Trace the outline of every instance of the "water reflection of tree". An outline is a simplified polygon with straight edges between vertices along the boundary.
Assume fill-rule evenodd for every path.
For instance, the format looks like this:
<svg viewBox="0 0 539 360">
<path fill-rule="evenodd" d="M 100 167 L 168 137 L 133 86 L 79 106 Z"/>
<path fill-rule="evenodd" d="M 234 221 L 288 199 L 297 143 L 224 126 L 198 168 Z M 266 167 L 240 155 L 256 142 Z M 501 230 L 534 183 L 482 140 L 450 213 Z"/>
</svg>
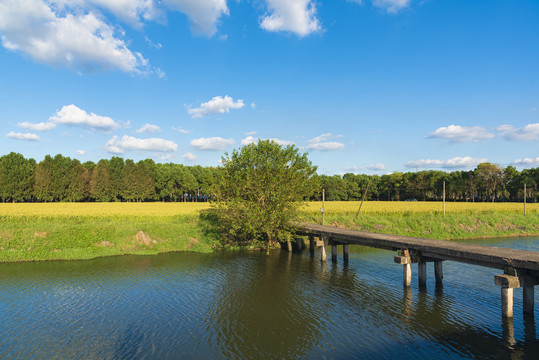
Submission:
<svg viewBox="0 0 539 360">
<path fill-rule="evenodd" d="M 283 251 L 273 253 L 269 256 L 252 254 L 253 261 L 248 264 L 245 259 L 239 259 L 242 268 L 238 271 L 232 267 L 223 268 L 227 271 L 223 285 L 221 298 L 215 303 L 208 321 L 218 336 L 217 343 L 227 358 L 258 359 L 301 358 L 313 348 L 322 336 L 324 324 L 317 318 L 318 314 L 313 308 L 312 302 L 306 282 L 308 277 L 304 262 L 298 257 Z M 238 272 L 244 276 L 237 276 Z"/>
</svg>

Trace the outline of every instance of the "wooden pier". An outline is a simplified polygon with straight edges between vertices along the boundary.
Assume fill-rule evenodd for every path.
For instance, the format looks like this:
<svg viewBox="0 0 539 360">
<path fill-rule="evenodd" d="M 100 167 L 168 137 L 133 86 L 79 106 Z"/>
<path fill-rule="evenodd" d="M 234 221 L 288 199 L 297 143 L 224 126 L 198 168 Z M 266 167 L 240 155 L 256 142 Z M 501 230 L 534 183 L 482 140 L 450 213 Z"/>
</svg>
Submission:
<svg viewBox="0 0 539 360">
<path fill-rule="evenodd" d="M 354 244 L 383 249 L 397 251 L 394 261 L 403 265 L 403 282 L 405 287 L 410 287 L 412 275 L 411 268 L 412 263 L 418 263 L 418 281 L 420 286 L 426 286 L 426 269 L 427 263 L 434 262 L 436 284 L 442 284 L 443 272 L 442 262 L 447 260 L 500 269 L 505 273 L 494 276 L 494 283 L 501 287 L 502 316 L 506 318 L 513 318 L 513 288 L 523 287 L 523 311 L 527 314 L 534 314 L 534 286 L 539 284 L 539 252 L 526 251 L 478 245 L 458 243 L 449 241 L 408 237 L 365 232 L 313 224 L 302 223 L 298 225 L 298 233 L 309 237 L 311 253 L 314 249 L 316 236 L 322 246 L 321 257 L 322 261 L 326 261 L 326 246 L 331 245 L 332 253 L 332 261 L 337 261 L 337 246 L 342 244 L 344 262 L 348 261 L 348 244 Z"/>
</svg>

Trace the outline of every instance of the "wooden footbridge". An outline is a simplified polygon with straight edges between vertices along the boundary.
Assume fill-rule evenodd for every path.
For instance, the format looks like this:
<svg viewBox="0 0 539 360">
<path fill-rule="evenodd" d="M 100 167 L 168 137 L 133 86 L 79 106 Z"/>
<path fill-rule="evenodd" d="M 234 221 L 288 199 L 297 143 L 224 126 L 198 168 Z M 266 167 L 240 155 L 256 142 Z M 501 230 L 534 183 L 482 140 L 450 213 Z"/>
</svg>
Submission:
<svg viewBox="0 0 539 360">
<path fill-rule="evenodd" d="M 314 252 L 315 237 L 318 238 L 322 247 L 321 256 L 322 261 L 326 261 L 326 246 L 331 245 L 331 254 L 333 262 L 337 260 L 337 246 L 342 244 L 344 261 L 348 262 L 348 245 L 354 244 L 395 251 L 399 252 L 394 258 L 395 262 L 403 265 L 404 286 L 408 288 L 411 284 L 411 263 L 418 263 L 418 280 L 420 286 L 426 286 L 426 265 L 430 262 L 434 263 L 436 283 L 441 284 L 443 277 L 442 262 L 447 260 L 500 269 L 505 273 L 500 275 L 495 275 L 494 280 L 495 284 L 501 287 L 502 311 L 502 317 L 513 318 L 513 288 L 523 287 L 523 312 L 533 315 L 534 307 L 534 286 L 539 283 L 539 252 L 535 252 L 469 244 L 457 243 L 449 241 L 406 237 L 358 231 L 314 224 L 303 223 L 298 225 L 298 234 L 309 236 L 311 252 Z"/>
</svg>

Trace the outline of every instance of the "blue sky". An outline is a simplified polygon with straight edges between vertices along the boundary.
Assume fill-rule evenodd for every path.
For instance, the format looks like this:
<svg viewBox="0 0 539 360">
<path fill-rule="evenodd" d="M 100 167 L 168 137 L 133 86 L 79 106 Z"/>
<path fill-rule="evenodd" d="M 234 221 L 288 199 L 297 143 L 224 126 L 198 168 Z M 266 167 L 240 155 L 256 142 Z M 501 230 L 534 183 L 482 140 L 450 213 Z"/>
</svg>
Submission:
<svg viewBox="0 0 539 360">
<path fill-rule="evenodd" d="M 428 169 L 457 170 L 473 169 L 480 162 L 486 161 L 523 168 L 539 167 L 539 0 L 477 0 L 33 0 L 0 0 L 0 155 L 15 151 L 39 161 L 47 154 L 61 154 L 84 161 L 120 156 L 137 160 L 151 158 L 157 161 L 217 167 L 223 154 L 257 139 L 274 139 L 284 144 L 292 143 L 307 153 L 321 174 L 363 173 L 372 174 Z"/>
</svg>

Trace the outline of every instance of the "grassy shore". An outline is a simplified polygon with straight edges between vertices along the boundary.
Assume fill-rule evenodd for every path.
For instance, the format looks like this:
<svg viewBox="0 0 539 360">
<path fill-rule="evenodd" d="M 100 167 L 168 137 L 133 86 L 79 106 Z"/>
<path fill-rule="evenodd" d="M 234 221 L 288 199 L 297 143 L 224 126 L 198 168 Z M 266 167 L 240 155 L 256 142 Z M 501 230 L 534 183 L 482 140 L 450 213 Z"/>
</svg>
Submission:
<svg viewBox="0 0 539 360">
<path fill-rule="evenodd" d="M 207 226 L 200 220 L 199 212 L 209 207 L 207 203 L 51 203 L 47 204 L 0 204 L 0 262 L 79 259 L 90 259 L 96 257 L 129 254 L 146 255 L 174 251 L 210 252 L 219 245 L 216 237 L 207 232 Z M 368 202 L 364 204 L 359 218 L 354 217 L 360 202 L 326 202 L 326 224 L 368 231 L 426 238 L 451 239 L 509 236 L 539 235 L 539 204 L 529 204 L 527 216 L 522 215 L 522 204 L 491 204 L 487 203 L 473 204 L 448 204 L 446 217 L 442 215 L 440 203 Z M 310 203 L 302 215 L 304 221 L 321 223 L 320 203 Z"/>
</svg>

